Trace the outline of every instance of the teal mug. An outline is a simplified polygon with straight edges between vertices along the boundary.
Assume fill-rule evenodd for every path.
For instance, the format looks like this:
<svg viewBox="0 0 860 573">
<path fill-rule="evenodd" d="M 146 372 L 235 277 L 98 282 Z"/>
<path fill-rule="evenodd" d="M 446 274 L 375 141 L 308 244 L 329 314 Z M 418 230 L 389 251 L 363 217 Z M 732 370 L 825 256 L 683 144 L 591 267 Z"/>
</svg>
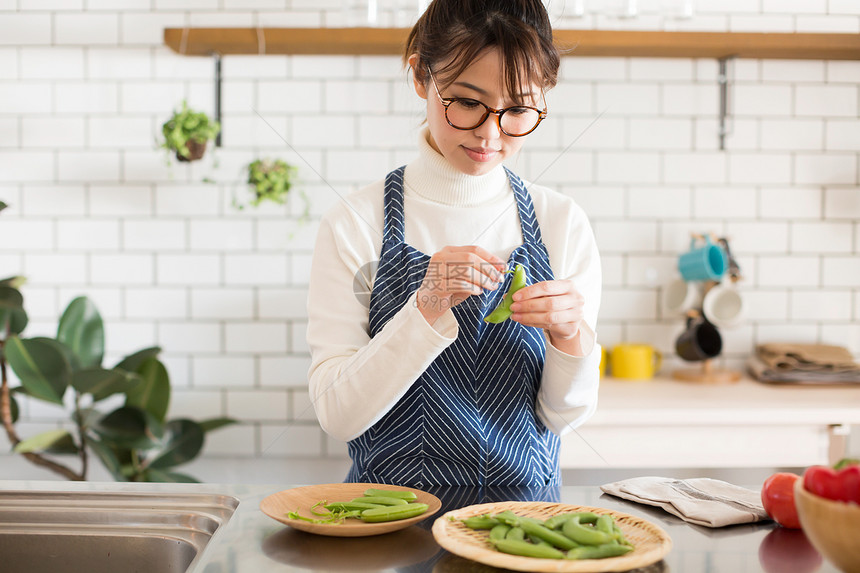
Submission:
<svg viewBox="0 0 860 573">
<path fill-rule="evenodd" d="M 679 257 L 678 270 L 685 281 L 719 281 L 726 271 L 728 266 L 728 261 L 725 251 L 718 245 L 713 242 L 710 237 L 706 235 L 704 246 L 697 246 L 697 240 L 695 236 L 691 241 L 690 250 Z"/>
</svg>

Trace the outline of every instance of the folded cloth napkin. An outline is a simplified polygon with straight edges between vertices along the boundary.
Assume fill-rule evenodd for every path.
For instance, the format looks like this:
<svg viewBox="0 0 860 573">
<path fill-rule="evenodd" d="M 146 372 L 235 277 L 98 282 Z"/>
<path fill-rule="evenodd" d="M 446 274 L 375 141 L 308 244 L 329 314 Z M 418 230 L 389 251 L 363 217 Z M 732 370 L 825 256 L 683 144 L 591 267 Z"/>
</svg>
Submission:
<svg viewBox="0 0 860 573">
<path fill-rule="evenodd" d="M 769 519 L 761 504 L 760 492 L 737 486 L 724 481 L 707 478 L 696 478 L 684 480 L 662 477 L 644 476 L 602 485 L 601 489 L 606 493 L 628 500 L 662 508 L 668 512 L 688 522 L 708 527 L 715 527 L 754 522 Z"/>
<path fill-rule="evenodd" d="M 756 346 L 756 356 L 771 369 L 777 371 L 837 372 L 860 372 L 860 364 L 854 363 L 853 356 L 849 350 L 840 346 L 817 344 L 767 343 Z"/>
<path fill-rule="evenodd" d="M 823 370 L 793 369 L 773 368 L 757 356 L 750 356 L 747 363 L 747 367 L 751 375 L 759 381 L 767 383 L 794 384 L 823 384 L 827 385 L 842 384 L 860 384 L 860 370 L 833 370 L 829 371 Z"/>
</svg>

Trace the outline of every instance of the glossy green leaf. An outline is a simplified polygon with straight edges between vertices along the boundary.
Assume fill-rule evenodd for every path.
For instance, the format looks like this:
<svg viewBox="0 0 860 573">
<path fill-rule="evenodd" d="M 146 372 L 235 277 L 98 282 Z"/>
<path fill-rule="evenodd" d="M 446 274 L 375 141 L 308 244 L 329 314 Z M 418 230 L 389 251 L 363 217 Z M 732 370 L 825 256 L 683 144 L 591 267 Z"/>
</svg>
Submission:
<svg viewBox="0 0 860 573">
<path fill-rule="evenodd" d="M 105 467 L 117 481 L 127 481 L 121 470 L 121 465 L 117 457 L 111 448 L 106 444 L 100 440 L 91 437 L 87 437 L 87 444 L 96 455 Z"/>
<path fill-rule="evenodd" d="M 149 468 L 144 474 L 146 481 L 162 483 L 201 483 L 196 478 L 179 472 L 164 471 L 154 468 Z"/>
<path fill-rule="evenodd" d="M 28 317 L 26 312 L 23 307 L 23 297 L 19 291 L 11 286 L 0 285 L 0 337 L 4 338 L 11 334 L 19 334 L 26 328 L 28 321 Z"/>
<path fill-rule="evenodd" d="M 71 447 L 71 450 L 76 452 L 77 448 L 71 435 L 67 430 L 60 429 L 44 432 L 21 441 L 13 448 L 16 453 L 24 453 L 43 452 L 52 449 L 56 452 L 65 450 Z"/>
<path fill-rule="evenodd" d="M 146 418 L 144 412 L 138 408 L 132 407 L 121 407 L 104 416 L 92 428 L 101 436 L 103 441 L 114 443 L 129 447 L 146 440 Z"/>
<path fill-rule="evenodd" d="M 20 413 L 19 407 L 13 395 L 10 392 L 9 399 L 10 399 L 11 419 L 13 424 L 16 423 L 19 417 Z"/>
<path fill-rule="evenodd" d="M 20 380 L 27 394 L 39 399 L 62 405 L 62 397 L 70 382 L 71 376 L 71 366 L 65 356 L 61 345 L 52 339 L 42 338 L 22 339 L 14 335 L 5 342 L 5 355 L 13 370 Z"/>
<path fill-rule="evenodd" d="M 91 394 L 94 401 L 99 401 L 118 393 L 123 393 L 131 390 L 141 383 L 140 377 L 121 370 L 109 370 L 101 368 L 88 368 L 73 373 L 71 381 L 72 386 L 79 392 L 83 394 Z"/>
<path fill-rule="evenodd" d="M 127 392 L 126 405 L 138 407 L 148 412 L 162 423 L 165 419 L 169 405 L 171 391 L 169 378 L 166 368 L 156 357 L 150 357 L 145 360 L 137 370 L 142 382 Z"/>
<path fill-rule="evenodd" d="M 148 467 L 156 469 L 165 469 L 185 463 L 195 458 L 201 452 L 204 442 L 204 432 L 198 423 L 187 419 L 171 420 L 166 426 L 165 439 L 162 443 L 160 449 L 150 453 Z"/>
<path fill-rule="evenodd" d="M 206 420 L 199 422 L 200 425 L 204 432 L 207 433 L 216 430 L 220 428 L 238 423 L 238 421 L 230 418 L 214 418 L 212 419 Z"/>
<path fill-rule="evenodd" d="M 4 279 L 0 279 L 0 286 L 9 287 L 13 288 L 17 290 L 21 288 L 26 282 L 26 278 L 17 274 L 16 276 L 8 277 Z"/>
<path fill-rule="evenodd" d="M 95 305 L 86 297 L 77 297 L 69 304 L 60 319 L 58 327 L 57 340 L 69 347 L 78 358 L 81 368 L 87 368 L 100 366 L 104 355 L 105 338 L 103 321 Z"/>
<path fill-rule="evenodd" d="M 125 370 L 129 372 L 137 372 L 144 362 L 151 357 L 157 357 L 161 351 L 161 347 L 151 347 L 136 352 L 123 358 L 114 368 Z"/>
</svg>

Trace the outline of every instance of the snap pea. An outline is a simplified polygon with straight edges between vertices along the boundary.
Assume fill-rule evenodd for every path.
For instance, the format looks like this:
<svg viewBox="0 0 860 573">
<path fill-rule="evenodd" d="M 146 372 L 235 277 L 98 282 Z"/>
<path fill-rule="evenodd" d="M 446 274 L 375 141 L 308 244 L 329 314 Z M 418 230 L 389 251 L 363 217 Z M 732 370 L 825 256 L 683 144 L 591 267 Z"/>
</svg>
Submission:
<svg viewBox="0 0 860 573">
<path fill-rule="evenodd" d="M 511 527 L 507 534 L 505 538 L 511 540 L 524 541 L 525 537 L 525 531 L 521 527 L 515 526 L 517 527 Z"/>
<path fill-rule="evenodd" d="M 566 555 L 566 559 L 598 559 L 623 555 L 632 550 L 632 547 L 615 543 L 608 543 L 595 546 L 581 546 L 570 550 Z"/>
<path fill-rule="evenodd" d="M 525 286 L 527 281 L 525 270 L 521 264 L 517 264 L 513 272 L 513 277 L 508 290 L 499 304 L 491 313 L 484 318 L 484 321 L 490 323 L 500 323 L 508 319 L 512 314 L 510 307 L 513 302 L 512 295 Z"/>
<path fill-rule="evenodd" d="M 526 534 L 530 542 L 536 545 L 548 546 L 552 547 L 553 545 L 549 542 L 540 538 L 533 534 Z"/>
<path fill-rule="evenodd" d="M 565 554 L 561 551 L 553 547 L 544 545 L 538 545 L 524 541 L 508 539 L 502 539 L 494 542 L 495 547 L 500 551 L 505 553 L 520 556 L 540 558 L 559 559 L 565 558 Z"/>
<path fill-rule="evenodd" d="M 334 502 L 324 506 L 329 512 L 344 511 L 349 511 L 369 509 L 381 507 L 386 507 L 386 506 L 379 504 L 363 502 L 364 501 L 351 501 L 349 502 Z"/>
<path fill-rule="evenodd" d="M 600 516 L 597 520 L 595 524 L 595 528 L 600 531 L 604 532 L 612 538 L 615 538 L 615 532 L 613 526 L 614 520 L 609 514 L 605 514 Z"/>
<path fill-rule="evenodd" d="M 463 524 L 471 529 L 491 529 L 500 523 L 499 520 L 488 515 L 484 515 L 480 516 L 475 516 L 466 518 L 461 520 Z"/>
<path fill-rule="evenodd" d="M 564 523 L 562 527 L 562 531 L 565 536 L 580 544 L 587 545 L 600 545 L 608 543 L 613 540 L 608 534 L 595 528 L 590 526 L 582 525 L 577 517 L 574 517 Z"/>
<path fill-rule="evenodd" d="M 491 542 L 499 539 L 504 539 L 508 533 L 512 528 L 508 525 L 503 523 L 499 523 L 491 529 L 489 534 L 489 538 Z"/>
<path fill-rule="evenodd" d="M 384 522 L 410 518 L 420 515 L 427 511 L 429 508 L 428 504 L 420 503 L 410 503 L 403 505 L 396 505 L 369 509 L 362 511 L 360 516 L 362 521 L 370 523 Z"/>
<path fill-rule="evenodd" d="M 403 490 L 394 490 L 374 488 L 369 488 L 364 492 L 364 496 L 369 497 L 381 497 L 398 498 L 410 501 L 414 500 L 418 497 L 415 492 Z"/>
<path fill-rule="evenodd" d="M 545 541 L 557 548 L 567 550 L 571 549 L 579 545 L 576 541 L 556 531 L 550 529 L 539 523 L 527 520 L 521 520 L 520 527 L 524 530 L 527 535 L 536 537 Z"/>
<path fill-rule="evenodd" d="M 373 503 L 373 504 L 389 506 L 400 505 L 405 505 L 408 503 L 405 499 L 390 497 L 372 496 L 364 496 L 366 497 L 361 497 L 350 500 L 352 502 Z"/>
<path fill-rule="evenodd" d="M 590 512 L 569 512 L 567 513 L 557 514 L 544 521 L 544 526 L 545 526 L 551 529 L 558 529 L 568 520 L 578 515 L 580 523 L 595 523 L 598 517 L 596 513 Z"/>
</svg>

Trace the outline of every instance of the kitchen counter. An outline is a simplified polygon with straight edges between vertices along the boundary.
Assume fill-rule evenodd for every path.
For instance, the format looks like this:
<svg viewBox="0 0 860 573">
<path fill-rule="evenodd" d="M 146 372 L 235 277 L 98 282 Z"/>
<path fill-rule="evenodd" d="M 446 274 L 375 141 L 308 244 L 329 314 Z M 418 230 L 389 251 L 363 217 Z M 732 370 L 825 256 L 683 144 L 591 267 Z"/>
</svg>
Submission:
<svg viewBox="0 0 860 573">
<path fill-rule="evenodd" d="M 852 425 L 860 425 L 860 384 L 834 386 L 765 384 L 744 376 L 738 383 L 716 384 L 682 382 L 663 375 L 650 380 L 625 380 L 608 377 L 601 381 L 597 411 L 584 425 L 562 438 L 561 461 L 562 468 L 694 468 L 805 467 L 810 465 L 832 463 L 846 456 L 847 437 Z"/>
<path fill-rule="evenodd" d="M 303 533 L 272 520 L 259 510 L 260 500 L 291 485 L 137 484 L 82 482 L 0 481 L 0 490 L 63 491 L 100 491 L 187 493 L 217 493 L 236 497 L 240 502 L 236 512 L 226 524 L 219 528 L 190 571 L 194 573 L 256 573 L 345 570 L 449 573 L 466 571 L 475 573 L 499 571 L 452 555 L 437 545 L 430 531 L 434 517 L 396 533 L 364 538 L 330 538 Z M 556 500 L 563 503 L 608 508 L 642 517 L 661 527 L 673 538 L 673 549 L 661 563 L 636 571 L 641 573 L 674 572 L 678 573 L 801 572 L 837 573 L 836 569 L 826 561 L 820 562 L 801 532 L 782 529 L 771 522 L 713 529 L 690 525 L 658 509 L 632 503 L 603 494 L 597 487 L 566 486 L 559 489 L 539 490 L 475 490 L 467 488 L 449 488 L 432 491 L 444 501 L 439 516 L 446 511 L 471 504 L 514 499 L 531 500 Z M 802 567 L 808 562 L 815 566 Z"/>
</svg>

